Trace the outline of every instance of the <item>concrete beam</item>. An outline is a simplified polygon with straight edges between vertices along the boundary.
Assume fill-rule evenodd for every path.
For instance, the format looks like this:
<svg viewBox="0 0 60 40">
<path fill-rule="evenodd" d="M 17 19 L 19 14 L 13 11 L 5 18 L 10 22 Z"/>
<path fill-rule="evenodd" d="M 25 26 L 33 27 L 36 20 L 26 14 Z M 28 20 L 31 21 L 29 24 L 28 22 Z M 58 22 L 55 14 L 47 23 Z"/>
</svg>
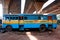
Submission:
<svg viewBox="0 0 60 40">
<path fill-rule="evenodd" d="M 25 6 L 24 13 L 34 13 L 32 12 L 37 11 L 37 12 L 41 9 L 42 5 L 48 0 L 43 1 L 45 0 L 39 1 L 41 0 L 28 0 L 30 1 L 26 0 L 26 5 Z M 34 9 L 33 10 L 33 8 L 34 8 Z M 32 9 L 32 10 L 31 11 L 31 9 Z"/>
<path fill-rule="evenodd" d="M 60 10 L 60 8 L 59 8 L 55 10 L 50 12 L 51 13 L 52 13 L 56 12 Z"/>
<path fill-rule="evenodd" d="M 60 14 L 60 8 L 58 9 L 57 9 L 49 13 L 53 13 Z"/>
<path fill-rule="evenodd" d="M 35 12 L 35 8 L 33 2 L 31 2 L 30 5 L 29 4 L 27 11 L 26 9 L 26 13 L 31 13 L 29 14 L 33 13 L 34 10 Z"/>
<path fill-rule="evenodd" d="M 60 5 L 60 2 L 58 1 L 54 2 L 54 3 L 50 5 L 41 12 L 43 13 L 53 13 L 54 10 L 59 9 Z"/>
<path fill-rule="evenodd" d="M 43 9 L 43 12 L 50 12 L 59 8 L 59 5 L 54 5 L 50 7 L 48 10 L 48 8 L 44 11 Z"/>
<path fill-rule="evenodd" d="M 36 2 L 35 1 L 34 6 L 35 7 L 37 14 L 38 12 L 42 7 L 44 3 L 45 2 Z"/>
</svg>

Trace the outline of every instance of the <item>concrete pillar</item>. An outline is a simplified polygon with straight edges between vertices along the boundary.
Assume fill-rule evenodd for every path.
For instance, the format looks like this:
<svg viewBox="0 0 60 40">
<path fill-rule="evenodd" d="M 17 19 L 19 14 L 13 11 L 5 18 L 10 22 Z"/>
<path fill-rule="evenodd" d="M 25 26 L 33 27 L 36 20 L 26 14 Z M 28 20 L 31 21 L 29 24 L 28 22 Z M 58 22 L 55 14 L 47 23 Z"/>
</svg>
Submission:
<svg viewBox="0 0 60 40">
<path fill-rule="evenodd" d="M 8 14 L 8 9 L 10 0 L 4 0 L 3 7 L 3 14 Z"/>
</svg>

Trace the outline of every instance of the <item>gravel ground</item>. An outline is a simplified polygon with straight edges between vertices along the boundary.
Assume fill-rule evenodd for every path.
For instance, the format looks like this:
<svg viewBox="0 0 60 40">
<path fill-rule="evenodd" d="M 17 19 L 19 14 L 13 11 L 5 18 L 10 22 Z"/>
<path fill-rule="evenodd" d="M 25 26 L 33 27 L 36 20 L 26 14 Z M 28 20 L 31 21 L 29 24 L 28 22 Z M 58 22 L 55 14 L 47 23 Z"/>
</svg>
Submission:
<svg viewBox="0 0 60 40">
<path fill-rule="evenodd" d="M 47 32 L 43 32 L 41 33 L 37 31 L 31 31 L 25 32 L 27 31 L 23 32 L 17 32 L 19 31 L 12 32 L 0 33 L 0 40 L 60 40 L 60 27 L 58 26 L 59 27 L 55 30 L 53 30 L 55 31 L 50 34 Z"/>
</svg>

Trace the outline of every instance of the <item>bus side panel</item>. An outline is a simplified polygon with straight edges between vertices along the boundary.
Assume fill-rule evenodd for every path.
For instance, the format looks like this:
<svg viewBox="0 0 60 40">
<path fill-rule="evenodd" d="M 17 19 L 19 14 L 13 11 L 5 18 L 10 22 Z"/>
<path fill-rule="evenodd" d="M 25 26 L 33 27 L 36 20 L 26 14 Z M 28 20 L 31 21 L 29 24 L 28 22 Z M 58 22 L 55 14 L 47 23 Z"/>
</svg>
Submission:
<svg viewBox="0 0 60 40">
<path fill-rule="evenodd" d="M 39 28 L 40 26 L 40 24 L 24 24 L 24 28 Z"/>
<path fill-rule="evenodd" d="M 18 24 L 3 24 L 2 28 L 6 28 L 6 26 L 10 25 L 11 27 L 15 29 L 20 27 L 19 26 Z"/>
<path fill-rule="evenodd" d="M 53 29 L 56 29 L 57 28 L 57 24 L 53 24 Z"/>
<path fill-rule="evenodd" d="M 2 28 L 6 28 L 7 24 L 4 24 L 3 22 L 2 27 Z"/>
<path fill-rule="evenodd" d="M 19 28 L 19 25 L 17 24 L 9 24 L 11 25 L 13 29 Z"/>
<path fill-rule="evenodd" d="M 5 20 L 3 22 L 3 27 L 1 28 L 5 28 L 9 25 L 13 28 L 19 28 L 18 21 L 19 20 L 13 20 L 9 21 Z"/>
<path fill-rule="evenodd" d="M 24 24 L 24 28 L 40 28 L 41 26 L 39 25 L 43 25 L 42 24 Z M 45 24 L 44 25 L 46 25 L 46 28 L 48 28 L 48 24 Z"/>
</svg>

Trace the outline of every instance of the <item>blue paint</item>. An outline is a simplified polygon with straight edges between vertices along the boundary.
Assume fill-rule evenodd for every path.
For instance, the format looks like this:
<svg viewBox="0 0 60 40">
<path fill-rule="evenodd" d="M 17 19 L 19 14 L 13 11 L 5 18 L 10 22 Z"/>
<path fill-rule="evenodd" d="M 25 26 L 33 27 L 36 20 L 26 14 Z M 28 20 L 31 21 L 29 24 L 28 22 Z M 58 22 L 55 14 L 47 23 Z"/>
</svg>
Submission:
<svg viewBox="0 0 60 40">
<path fill-rule="evenodd" d="M 18 21 L 21 20 L 48 20 L 48 16 L 52 16 L 52 20 L 57 20 L 56 17 L 56 15 L 52 14 L 47 15 L 39 14 L 21 14 L 13 15 L 8 15 L 6 14 L 2 16 L 6 18 L 3 20 L 7 20 L 7 17 L 10 17 L 8 18 L 9 22 L 11 20 L 18 20 Z M 24 28 L 40 28 L 42 26 L 39 26 L 43 24 L 36 23 L 24 24 L 21 25 L 23 25 L 25 26 L 19 27 L 21 24 L 17 23 L 19 24 L 3 24 L 3 27 L 1 28 L 6 28 L 7 25 L 11 25 L 13 29 L 14 28 L 19 28 L 20 30 L 24 30 Z M 53 29 L 57 28 L 57 22 L 56 24 L 52 23 L 52 27 Z M 48 24 L 49 26 L 48 22 L 46 25 L 44 22 L 44 26 L 45 24 L 47 29 L 48 29 Z M 19 20 L 20 17 L 21 16 L 24 18 L 20 19 Z M 15 18 L 11 18 L 11 17 L 15 17 Z M 18 18 L 16 18 L 16 17 L 17 17 Z"/>
</svg>

